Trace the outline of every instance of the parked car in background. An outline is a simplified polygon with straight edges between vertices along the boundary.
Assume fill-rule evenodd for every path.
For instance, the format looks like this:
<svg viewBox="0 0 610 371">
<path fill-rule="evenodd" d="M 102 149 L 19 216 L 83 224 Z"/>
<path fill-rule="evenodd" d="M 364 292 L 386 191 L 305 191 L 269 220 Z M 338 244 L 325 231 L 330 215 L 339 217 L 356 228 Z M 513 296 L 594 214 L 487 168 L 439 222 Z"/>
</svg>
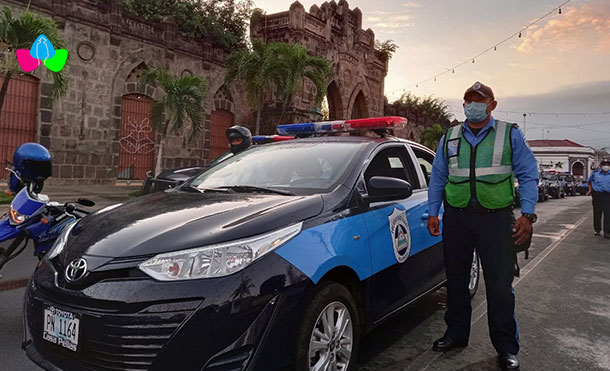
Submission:
<svg viewBox="0 0 610 371">
<path fill-rule="evenodd" d="M 543 173 L 543 179 L 548 180 L 549 189 L 549 193 L 552 197 L 557 198 L 564 198 L 565 194 L 564 181 L 560 180 L 557 174 L 553 173 Z"/>
<path fill-rule="evenodd" d="M 558 177 L 560 180 L 564 182 L 564 188 L 567 195 L 574 196 L 576 195 L 576 190 L 578 186 L 578 184 L 573 176 L 569 174 L 559 174 Z"/>
<path fill-rule="evenodd" d="M 549 200 L 549 182 L 541 176 L 538 183 L 538 202 L 543 202 Z M 519 184 L 517 180 L 515 180 L 514 183 L 515 194 L 514 203 L 515 206 L 520 206 L 520 197 Z"/>
<path fill-rule="evenodd" d="M 582 176 L 576 176 L 576 180 L 578 185 L 577 190 L 578 194 L 581 195 L 586 195 L 588 191 L 588 186 L 586 180 L 586 178 Z"/>
<path fill-rule="evenodd" d="M 538 186 L 539 202 L 543 202 L 548 200 L 549 198 L 549 182 L 541 176 L 540 176 L 538 184 Z"/>
</svg>

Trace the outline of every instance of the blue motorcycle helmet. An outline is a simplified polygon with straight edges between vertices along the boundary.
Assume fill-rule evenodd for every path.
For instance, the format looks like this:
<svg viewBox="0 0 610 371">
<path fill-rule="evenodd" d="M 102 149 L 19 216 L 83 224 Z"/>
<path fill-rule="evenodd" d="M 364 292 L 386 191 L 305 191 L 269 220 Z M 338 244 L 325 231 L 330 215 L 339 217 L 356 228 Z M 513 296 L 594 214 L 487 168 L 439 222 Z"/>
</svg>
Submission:
<svg viewBox="0 0 610 371">
<path fill-rule="evenodd" d="M 13 169 L 15 173 L 12 173 L 9 180 L 9 186 L 13 192 L 17 192 L 24 184 L 33 183 L 37 189 L 41 190 L 45 180 L 52 175 L 52 164 L 50 152 L 44 147 L 37 143 L 24 143 L 15 150 L 13 157 Z"/>
</svg>

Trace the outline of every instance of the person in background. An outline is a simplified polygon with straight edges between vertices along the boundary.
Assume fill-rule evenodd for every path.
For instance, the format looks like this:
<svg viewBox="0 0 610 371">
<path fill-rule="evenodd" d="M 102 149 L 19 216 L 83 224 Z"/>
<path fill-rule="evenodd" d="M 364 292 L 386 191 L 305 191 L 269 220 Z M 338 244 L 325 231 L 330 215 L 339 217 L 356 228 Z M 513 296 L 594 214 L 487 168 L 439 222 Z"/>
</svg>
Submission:
<svg viewBox="0 0 610 371">
<path fill-rule="evenodd" d="M 434 236 L 440 235 L 439 209 L 444 199 L 445 207 L 443 227 L 444 258 L 447 277 L 447 310 L 445 316 L 447 327 L 444 336 L 434 342 L 433 350 L 443 352 L 468 345 L 471 325 L 471 299 L 468 287 L 473 254 L 475 247 L 482 263 L 485 280 L 488 306 L 488 321 L 491 340 L 498 354 L 498 361 L 502 368 L 509 370 L 518 370 L 520 365 L 517 355 L 520 346 L 515 311 L 515 296 L 512 285 L 515 273 L 516 251 L 513 244 L 521 245 L 528 241 L 536 218 L 535 207 L 538 197 L 537 187 L 539 176 L 536 160 L 517 125 L 495 120 L 491 114 L 497 105 L 492 88 L 477 82 L 464 93 L 465 123 L 450 128 L 440 141 L 432 169 L 429 190 L 429 211 L 428 230 Z M 513 172 L 519 181 L 522 216 L 515 221 L 512 210 L 514 194 Z"/>
<path fill-rule="evenodd" d="M 605 238 L 610 238 L 610 159 L 605 158 L 601 161 L 599 169 L 591 174 L 587 181 L 588 189 L 587 195 L 591 195 L 592 199 L 594 216 L 594 235 L 599 236 L 602 229 L 602 215 L 603 217 L 603 230 Z"/>
</svg>

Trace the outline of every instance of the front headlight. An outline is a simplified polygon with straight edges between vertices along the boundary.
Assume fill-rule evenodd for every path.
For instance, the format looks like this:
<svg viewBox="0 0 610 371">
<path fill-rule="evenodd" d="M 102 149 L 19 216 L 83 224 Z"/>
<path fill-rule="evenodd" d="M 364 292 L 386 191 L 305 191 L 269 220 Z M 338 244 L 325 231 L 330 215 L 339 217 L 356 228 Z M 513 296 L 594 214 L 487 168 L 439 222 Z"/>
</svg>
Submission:
<svg viewBox="0 0 610 371">
<path fill-rule="evenodd" d="M 301 232 L 302 222 L 295 225 L 262 235 L 240 240 L 203 247 L 163 254 L 158 255 L 140 264 L 139 269 L 156 280 L 165 281 L 186 280 L 227 276 L 243 269 L 256 260 L 284 244 Z"/>
<path fill-rule="evenodd" d="M 9 219 L 12 225 L 17 225 L 22 223 L 26 221 L 28 216 L 24 215 L 20 213 L 10 205 L 9 210 Z"/>
<path fill-rule="evenodd" d="M 74 222 L 69 225 L 65 227 L 61 234 L 47 254 L 47 258 L 50 260 L 59 255 L 63 250 L 67 241 L 70 232 L 78 222 Z"/>
</svg>

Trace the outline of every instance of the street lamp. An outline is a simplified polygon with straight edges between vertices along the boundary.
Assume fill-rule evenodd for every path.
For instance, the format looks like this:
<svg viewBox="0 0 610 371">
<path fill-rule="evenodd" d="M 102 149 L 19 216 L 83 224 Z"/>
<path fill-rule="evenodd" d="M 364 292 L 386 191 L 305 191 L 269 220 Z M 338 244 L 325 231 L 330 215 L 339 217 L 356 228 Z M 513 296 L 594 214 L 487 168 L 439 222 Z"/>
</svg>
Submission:
<svg viewBox="0 0 610 371">
<path fill-rule="evenodd" d="M 526 137 L 526 113 L 523 113 L 523 128 L 524 134 Z"/>
</svg>

